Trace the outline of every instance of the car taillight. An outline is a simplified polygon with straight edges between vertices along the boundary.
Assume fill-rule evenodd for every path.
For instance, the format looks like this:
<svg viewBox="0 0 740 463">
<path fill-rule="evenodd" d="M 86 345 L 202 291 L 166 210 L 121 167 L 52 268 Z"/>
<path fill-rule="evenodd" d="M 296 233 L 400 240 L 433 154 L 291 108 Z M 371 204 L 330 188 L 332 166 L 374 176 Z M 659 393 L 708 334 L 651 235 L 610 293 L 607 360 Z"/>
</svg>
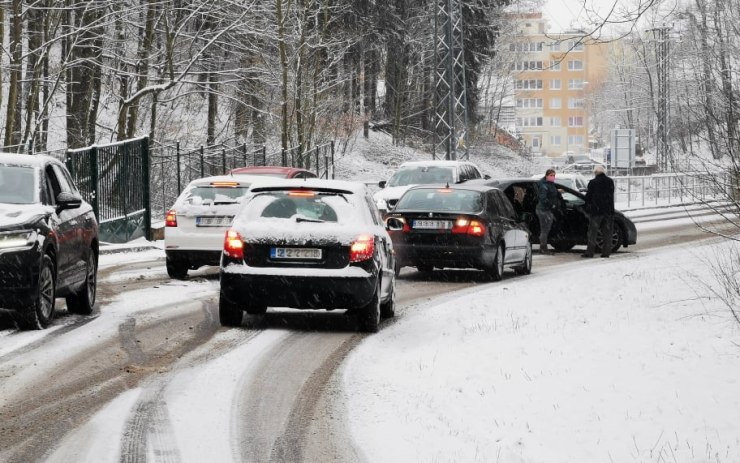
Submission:
<svg viewBox="0 0 740 463">
<path fill-rule="evenodd" d="M 364 234 L 358 236 L 352 243 L 350 247 L 350 263 L 365 261 L 371 259 L 374 253 L 374 236 L 368 234 Z"/>
<path fill-rule="evenodd" d="M 485 225 L 477 220 L 471 220 L 464 218 L 460 218 L 455 221 L 452 230 L 452 234 L 465 234 L 478 237 L 484 236 L 485 232 Z"/>
<path fill-rule="evenodd" d="M 177 227 L 177 218 L 176 211 L 174 210 L 168 210 L 165 217 L 165 226 L 168 227 Z"/>
<path fill-rule="evenodd" d="M 234 230 L 230 229 L 225 233 L 224 250 L 225 255 L 231 258 L 236 259 L 244 259 L 244 244 L 242 238 L 240 234 Z"/>
</svg>

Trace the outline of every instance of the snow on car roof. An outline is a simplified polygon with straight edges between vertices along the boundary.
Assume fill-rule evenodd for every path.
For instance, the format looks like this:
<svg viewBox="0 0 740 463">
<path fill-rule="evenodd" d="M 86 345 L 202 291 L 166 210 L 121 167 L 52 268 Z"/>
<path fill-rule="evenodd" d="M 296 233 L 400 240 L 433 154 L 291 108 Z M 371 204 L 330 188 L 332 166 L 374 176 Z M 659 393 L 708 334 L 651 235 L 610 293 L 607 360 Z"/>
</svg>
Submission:
<svg viewBox="0 0 740 463">
<path fill-rule="evenodd" d="M 365 194 L 367 187 L 362 183 L 352 181 L 314 178 L 300 179 L 293 179 L 271 178 L 260 177 L 260 179 L 255 181 L 251 188 L 252 191 L 262 191 L 271 189 L 294 188 L 319 189 L 342 191 L 348 192 L 354 194 Z"/>
<path fill-rule="evenodd" d="M 41 167 L 46 164 L 52 162 L 60 163 L 60 161 L 52 157 L 43 155 L 18 154 L 12 153 L 0 153 L 0 164 L 13 165 L 19 165 L 37 167 Z"/>
</svg>

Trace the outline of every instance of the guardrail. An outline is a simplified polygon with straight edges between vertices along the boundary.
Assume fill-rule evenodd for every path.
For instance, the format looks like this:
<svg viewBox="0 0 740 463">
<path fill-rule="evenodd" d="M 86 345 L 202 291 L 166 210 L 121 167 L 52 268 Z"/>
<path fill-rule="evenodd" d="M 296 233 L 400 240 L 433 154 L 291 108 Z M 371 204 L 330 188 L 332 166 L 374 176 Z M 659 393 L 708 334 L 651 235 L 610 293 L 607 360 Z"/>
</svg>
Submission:
<svg viewBox="0 0 740 463">
<path fill-rule="evenodd" d="M 638 207 L 646 207 L 701 202 L 709 200 L 726 199 L 732 198 L 732 183 L 729 173 L 723 172 L 714 173 L 706 172 L 695 172 L 697 173 L 659 174 L 648 176 L 619 176 L 611 177 L 615 183 L 615 203 L 629 208 Z"/>
</svg>

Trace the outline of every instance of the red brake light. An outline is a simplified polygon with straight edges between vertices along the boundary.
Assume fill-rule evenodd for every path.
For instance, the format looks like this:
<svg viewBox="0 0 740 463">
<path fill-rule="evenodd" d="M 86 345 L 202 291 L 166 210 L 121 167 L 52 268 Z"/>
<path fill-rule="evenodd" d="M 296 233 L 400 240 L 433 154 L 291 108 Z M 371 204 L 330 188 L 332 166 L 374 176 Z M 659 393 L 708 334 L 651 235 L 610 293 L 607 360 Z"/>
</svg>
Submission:
<svg viewBox="0 0 740 463">
<path fill-rule="evenodd" d="M 288 192 L 288 196 L 309 197 L 313 197 L 315 196 L 315 192 L 311 191 L 299 190 L 293 190 Z"/>
<path fill-rule="evenodd" d="M 244 246 L 242 238 L 240 234 L 233 229 L 229 229 L 225 234 L 224 248 L 223 249 L 225 254 L 229 257 L 236 259 L 243 259 L 244 255 Z"/>
<path fill-rule="evenodd" d="M 477 220 L 469 220 L 465 218 L 460 218 L 455 221 L 452 230 L 452 234 L 467 234 L 473 236 L 479 237 L 484 236 L 485 232 L 485 225 Z"/>
<path fill-rule="evenodd" d="M 239 182 L 229 181 L 214 181 L 216 182 L 211 182 L 210 185 L 216 187 L 235 187 L 239 186 Z"/>
<path fill-rule="evenodd" d="M 177 227 L 177 222 L 176 211 L 174 210 L 168 210 L 165 217 L 165 226 L 168 227 Z"/>
<path fill-rule="evenodd" d="M 350 263 L 366 261 L 373 258 L 374 250 L 374 236 L 367 234 L 361 234 L 352 243 L 350 247 Z"/>
</svg>

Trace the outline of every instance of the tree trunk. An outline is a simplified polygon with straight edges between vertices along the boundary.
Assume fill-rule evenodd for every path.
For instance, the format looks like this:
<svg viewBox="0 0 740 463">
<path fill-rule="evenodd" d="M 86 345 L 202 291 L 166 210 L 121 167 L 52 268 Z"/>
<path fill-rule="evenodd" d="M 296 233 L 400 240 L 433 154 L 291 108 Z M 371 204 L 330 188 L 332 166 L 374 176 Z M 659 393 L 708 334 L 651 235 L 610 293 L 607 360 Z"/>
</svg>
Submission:
<svg viewBox="0 0 740 463">
<path fill-rule="evenodd" d="M 19 94 L 21 85 L 23 32 L 22 21 L 22 0 L 13 0 L 11 5 L 10 32 L 10 61 L 9 65 L 10 73 L 10 82 L 9 82 L 4 145 L 7 147 L 13 146 L 13 151 L 17 151 L 18 147 L 12 145 L 17 145 L 20 141 L 21 120 L 18 106 L 20 102 Z"/>
</svg>

